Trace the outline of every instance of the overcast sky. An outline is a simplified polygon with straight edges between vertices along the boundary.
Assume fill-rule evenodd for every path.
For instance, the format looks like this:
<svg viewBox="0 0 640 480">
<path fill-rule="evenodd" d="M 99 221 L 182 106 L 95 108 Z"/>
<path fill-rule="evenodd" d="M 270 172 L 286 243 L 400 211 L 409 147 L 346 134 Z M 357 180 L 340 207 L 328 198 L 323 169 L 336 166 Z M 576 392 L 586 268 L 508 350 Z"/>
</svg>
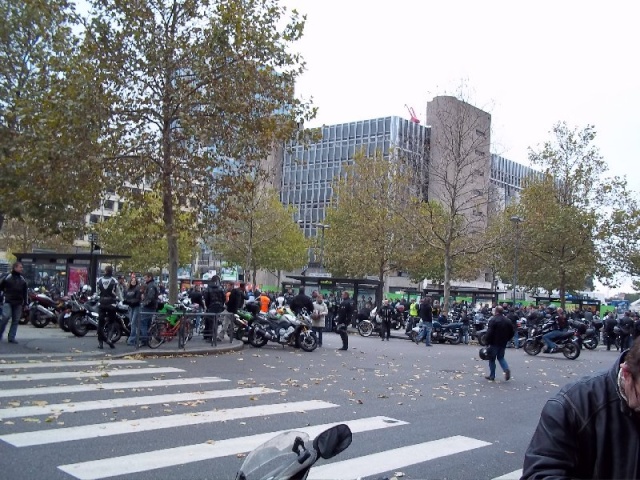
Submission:
<svg viewBox="0 0 640 480">
<path fill-rule="evenodd" d="M 575 126 L 595 125 L 598 134 L 596 142 L 614 174 L 626 175 L 635 191 L 640 189 L 640 98 L 638 58 L 640 1 L 525 1 L 401 0 L 284 0 L 285 4 L 309 15 L 304 37 L 297 47 L 307 61 L 307 71 L 298 83 L 299 95 L 312 97 L 319 110 L 314 126 L 392 115 L 408 117 L 405 104 L 413 107 L 424 124 L 427 101 L 437 95 L 455 92 L 462 81 L 466 82 L 471 102 L 492 114 L 492 152 L 528 165 L 527 148 L 538 145 L 549 137 L 548 132 L 556 121 L 564 120 Z"/>
</svg>

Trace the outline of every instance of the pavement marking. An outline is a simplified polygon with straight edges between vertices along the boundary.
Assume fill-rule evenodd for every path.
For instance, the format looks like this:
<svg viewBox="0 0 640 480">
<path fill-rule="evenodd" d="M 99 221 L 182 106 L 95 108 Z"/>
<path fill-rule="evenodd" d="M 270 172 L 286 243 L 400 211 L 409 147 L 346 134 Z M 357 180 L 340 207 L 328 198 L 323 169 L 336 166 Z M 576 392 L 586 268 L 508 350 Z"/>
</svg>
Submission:
<svg viewBox="0 0 640 480">
<path fill-rule="evenodd" d="M 20 369 L 41 368 L 49 368 L 75 366 L 98 366 L 102 365 L 107 366 L 130 364 L 140 364 L 147 363 L 146 361 L 138 360 L 101 360 L 97 361 L 76 361 L 44 362 L 9 363 L 0 363 L 0 370 Z"/>
<path fill-rule="evenodd" d="M 110 477 L 137 473 L 229 456 L 251 451 L 272 438 L 287 430 L 281 430 L 267 433 L 191 445 L 122 456 L 59 466 L 59 469 L 80 480 L 97 480 Z M 312 439 L 325 430 L 341 423 L 347 424 L 354 433 L 359 433 L 389 428 L 409 424 L 406 422 L 382 416 L 297 428 L 292 430 L 307 433 Z"/>
<path fill-rule="evenodd" d="M 229 380 L 216 377 L 198 377 L 194 378 L 183 378 L 143 381 L 102 383 L 39 387 L 33 387 L 17 389 L 0 390 L 0 398 L 27 396 L 34 396 L 54 394 L 108 390 L 125 389 L 142 389 L 159 387 L 180 386 L 209 383 L 229 382 Z"/>
<path fill-rule="evenodd" d="M 17 447 L 22 447 L 57 443 L 155 430 L 218 422 L 255 417 L 338 407 L 340 405 L 317 400 L 271 404 L 201 412 L 196 412 L 158 417 L 151 417 L 112 423 L 102 423 L 73 427 L 9 434 L 0 436 L 0 440 Z"/>
<path fill-rule="evenodd" d="M 243 388 L 170 394 L 134 397 L 112 398 L 102 400 L 43 405 L 26 406 L 0 409 L 0 419 L 45 415 L 68 413 L 115 408 L 139 406 L 153 404 L 183 402 L 195 401 L 209 399 L 235 397 L 273 393 L 278 393 L 279 390 L 257 387 Z"/>
<path fill-rule="evenodd" d="M 68 378 L 78 378 L 124 376 L 160 373 L 173 373 L 184 372 L 184 370 L 172 367 L 159 367 L 157 368 L 122 369 L 72 372 L 58 372 L 42 373 L 26 374 L 0 375 L 0 382 L 28 381 L 35 380 L 48 380 Z"/>
<path fill-rule="evenodd" d="M 319 466 L 311 469 L 308 480 L 322 480 L 326 479 L 337 480 L 347 480 L 381 474 L 385 472 L 392 471 L 408 466 L 447 456 L 491 445 L 491 443 L 463 436 L 454 436 L 446 438 L 383 451 L 379 453 L 363 456 Z"/>
<path fill-rule="evenodd" d="M 491 480 L 518 480 L 522 477 L 523 469 L 519 469 L 514 471 L 493 479 Z"/>
</svg>

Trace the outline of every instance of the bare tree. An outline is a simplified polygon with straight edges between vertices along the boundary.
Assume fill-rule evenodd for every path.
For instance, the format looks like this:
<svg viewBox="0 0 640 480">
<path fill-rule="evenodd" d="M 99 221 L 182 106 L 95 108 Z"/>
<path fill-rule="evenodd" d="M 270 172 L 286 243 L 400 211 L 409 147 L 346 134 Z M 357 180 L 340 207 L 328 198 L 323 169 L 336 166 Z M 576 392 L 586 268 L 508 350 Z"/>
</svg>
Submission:
<svg viewBox="0 0 640 480">
<path fill-rule="evenodd" d="M 411 213 L 413 220 L 408 223 L 416 241 L 425 245 L 425 251 L 441 253 L 444 266 L 444 298 L 447 305 L 452 281 L 456 273 L 467 275 L 469 264 L 475 261 L 475 256 L 486 249 L 492 242 L 485 236 L 489 206 L 492 201 L 490 185 L 490 114 L 454 96 L 440 96 L 433 99 L 427 106 L 427 120 L 431 128 L 427 192 L 426 196 L 415 197 L 415 207 Z"/>
</svg>

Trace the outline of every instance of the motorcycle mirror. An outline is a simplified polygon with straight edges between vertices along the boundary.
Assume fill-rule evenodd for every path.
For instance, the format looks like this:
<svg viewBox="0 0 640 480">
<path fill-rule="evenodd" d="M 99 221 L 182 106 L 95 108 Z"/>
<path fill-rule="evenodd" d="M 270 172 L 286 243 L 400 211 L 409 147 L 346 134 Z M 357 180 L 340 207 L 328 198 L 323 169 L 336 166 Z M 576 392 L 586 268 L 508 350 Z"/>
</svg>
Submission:
<svg viewBox="0 0 640 480">
<path fill-rule="evenodd" d="M 352 441 L 352 433 L 349 427 L 344 424 L 339 424 L 323 432 L 316 437 L 313 442 L 313 447 L 323 459 L 329 459 L 337 455 L 349 447 Z"/>
</svg>

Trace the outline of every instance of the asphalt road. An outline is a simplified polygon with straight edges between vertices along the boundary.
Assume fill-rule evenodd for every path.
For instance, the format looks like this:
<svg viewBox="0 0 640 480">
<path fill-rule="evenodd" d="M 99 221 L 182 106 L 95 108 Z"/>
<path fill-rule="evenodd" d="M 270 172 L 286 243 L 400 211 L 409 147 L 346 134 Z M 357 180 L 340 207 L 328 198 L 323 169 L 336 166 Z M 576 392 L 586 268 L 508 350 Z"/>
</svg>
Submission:
<svg viewBox="0 0 640 480">
<path fill-rule="evenodd" d="M 310 478 L 384 478 L 401 472 L 406 479 L 476 479 L 515 478 L 543 405 L 563 385 L 588 373 L 609 368 L 618 353 L 603 350 L 584 351 L 575 362 L 558 355 L 527 356 L 523 351 L 506 350 L 513 378 L 506 383 L 500 373 L 495 383 L 484 380 L 488 365 L 478 358 L 478 346 L 452 345 L 418 346 L 406 340 L 394 339 L 388 342 L 351 335 L 349 352 L 335 350 L 341 345 L 337 335 L 325 334 L 324 347 L 309 354 L 274 345 L 214 356 L 204 356 L 108 360 L 83 356 L 31 359 L 23 366 L 19 357 L 12 357 L 0 366 L 0 477 L 14 479 L 126 478 L 131 479 L 233 479 L 247 452 L 273 432 L 348 421 L 357 432 L 350 448 L 329 462 L 334 466 L 313 469 Z"/>
</svg>

